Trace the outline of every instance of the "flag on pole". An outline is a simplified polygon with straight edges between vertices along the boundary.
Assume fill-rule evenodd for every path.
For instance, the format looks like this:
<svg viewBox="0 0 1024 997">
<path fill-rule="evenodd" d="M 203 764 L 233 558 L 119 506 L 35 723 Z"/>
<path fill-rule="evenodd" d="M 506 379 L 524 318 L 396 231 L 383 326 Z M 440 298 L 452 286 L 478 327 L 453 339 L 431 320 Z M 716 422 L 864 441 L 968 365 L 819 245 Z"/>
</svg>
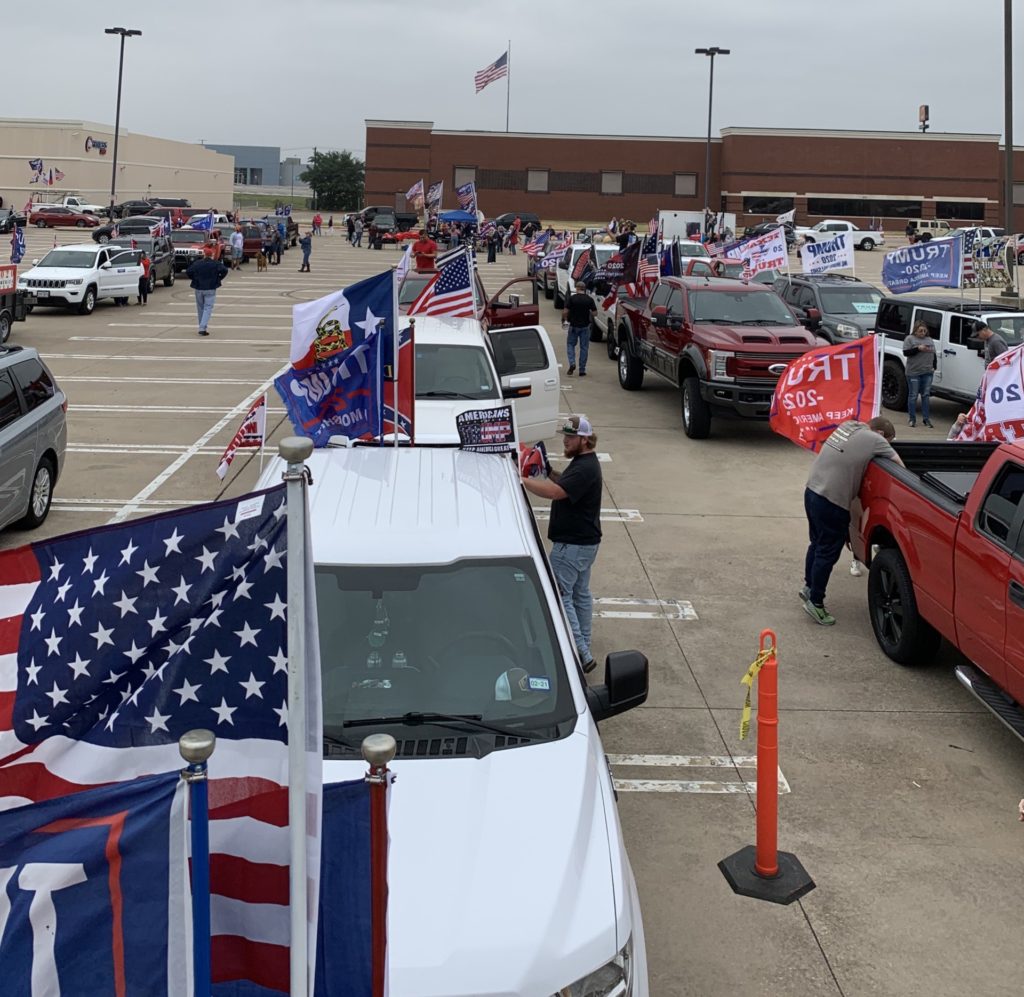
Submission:
<svg viewBox="0 0 1024 997">
<path fill-rule="evenodd" d="M 406 192 L 405 197 L 407 202 L 413 202 L 417 211 L 423 208 L 424 200 L 424 180 L 421 178 Z"/>
<path fill-rule="evenodd" d="M 216 471 L 219 478 L 224 479 L 238 449 L 260 449 L 264 446 L 266 429 L 267 396 L 265 392 L 253 403 L 233 438 L 225 450 Z"/>
<path fill-rule="evenodd" d="M 439 211 L 441 206 L 444 182 L 438 181 L 431 184 L 428 189 L 426 197 L 426 202 L 429 209 Z"/>
<path fill-rule="evenodd" d="M 471 181 L 456 188 L 456 195 L 459 206 L 465 211 L 475 213 L 477 210 L 477 199 L 475 183 Z"/>
<path fill-rule="evenodd" d="M 781 224 L 795 224 L 795 208 L 780 214 L 776 217 L 776 221 Z"/>
<path fill-rule="evenodd" d="M 207 727 L 218 736 L 209 785 L 211 855 L 213 980 L 246 992 L 258 987 L 287 992 L 289 976 L 288 672 L 287 510 L 283 485 L 262 492 L 41 541 L 0 552 L 0 809 L 53 799 L 181 766 L 177 740 L 186 730 Z M 309 709 L 321 714 L 315 628 L 304 668 Z M 310 812 L 319 812 L 320 777 L 309 780 Z M 309 866 L 313 898 L 319 865 Z M 315 597 L 307 592 L 307 609 L 315 611 Z M 319 820 L 309 825 L 319 838 Z"/>
<path fill-rule="evenodd" d="M 53 176 L 56 181 L 63 181 L 65 177 L 65 173 L 58 168 L 53 169 Z"/>
<path fill-rule="evenodd" d="M 400 285 L 412 267 L 412 249 L 411 245 L 407 245 L 400 260 L 395 269 L 395 284 Z"/>
<path fill-rule="evenodd" d="M 194 230 L 211 231 L 214 224 L 214 214 L 211 210 L 206 215 L 191 222 L 191 228 Z"/>
<path fill-rule="evenodd" d="M 468 254 L 464 248 L 445 262 L 439 261 L 438 272 L 430 281 L 409 308 L 408 315 L 444 315 L 454 317 L 475 317 L 476 311 Z"/>
<path fill-rule="evenodd" d="M 583 279 L 591 265 L 591 249 L 587 248 L 579 255 L 571 273 L 571 279 L 575 281 Z"/>
<path fill-rule="evenodd" d="M 535 257 L 543 253 L 549 240 L 548 232 L 542 232 L 537 234 L 534 238 L 523 247 L 523 253 L 528 256 Z"/>
<path fill-rule="evenodd" d="M 990 363 L 984 373 L 977 399 L 967 415 L 966 421 L 955 439 L 960 442 L 991 441 L 1015 442 L 1024 439 L 1024 347 L 1015 347 L 1005 352 Z"/>
<path fill-rule="evenodd" d="M 962 253 L 962 286 L 973 286 L 977 280 L 977 273 L 975 265 L 975 254 L 977 238 L 977 230 L 972 228 L 964 231 Z"/>
<path fill-rule="evenodd" d="M 479 93 L 491 83 L 508 75 L 508 52 L 506 51 L 491 64 L 475 74 L 475 92 Z"/>
</svg>

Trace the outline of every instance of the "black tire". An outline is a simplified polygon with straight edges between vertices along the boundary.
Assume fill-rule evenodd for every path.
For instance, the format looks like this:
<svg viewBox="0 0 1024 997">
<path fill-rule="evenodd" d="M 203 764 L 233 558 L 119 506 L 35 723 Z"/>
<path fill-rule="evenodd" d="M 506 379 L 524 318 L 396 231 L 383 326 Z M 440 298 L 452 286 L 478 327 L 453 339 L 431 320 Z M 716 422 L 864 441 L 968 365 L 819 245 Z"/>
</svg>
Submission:
<svg viewBox="0 0 1024 997">
<path fill-rule="evenodd" d="M 75 223 L 75 227 L 78 228 L 82 228 L 86 227 L 86 225 L 85 221 L 81 220 L 80 220 Z"/>
<path fill-rule="evenodd" d="M 155 273 L 151 271 L 148 280 L 148 294 L 153 294 L 156 288 L 156 278 Z"/>
<path fill-rule="evenodd" d="M 866 251 L 872 251 L 875 247 L 875 241 L 869 238 L 867 238 L 861 241 L 859 248 Z"/>
<path fill-rule="evenodd" d="M 550 300 L 553 298 L 554 290 L 550 282 L 544 282 L 544 295 L 546 299 Z"/>
<path fill-rule="evenodd" d="M 910 573 L 899 549 L 886 548 L 879 551 L 872 561 L 868 582 L 868 602 L 870 619 L 878 644 L 886 655 L 895 662 L 905 665 L 929 663 L 936 654 L 941 638 L 937 631 L 921 617 L 917 606 Z"/>
<path fill-rule="evenodd" d="M 683 379 L 680 390 L 681 398 L 681 412 L 684 431 L 690 439 L 706 439 L 710 433 L 712 415 L 710 407 L 706 401 L 701 397 L 699 377 L 691 376 Z"/>
<path fill-rule="evenodd" d="M 613 361 L 617 359 L 618 353 L 618 346 L 612 323 L 609 321 L 606 337 L 607 354 L 609 359 Z"/>
<path fill-rule="evenodd" d="M 109 234 L 106 233 L 102 233 L 97 236 L 97 241 L 101 244 L 105 244 L 109 242 L 110 238 Z"/>
<path fill-rule="evenodd" d="M 882 403 L 885 407 L 894 410 L 905 410 L 907 405 L 908 385 L 904 369 L 898 361 L 891 359 L 886 359 L 883 365 L 881 397 Z"/>
<path fill-rule="evenodd" d="M 553 305 L 556 310 L 562 310 L 565 306 L 565 302 L 564 298 L 556 285 L 553 295 Z"/>
<path fill-rule="evenodd" d="M 172 267 L 167 276 L 163 278 L 163 282 L 164 286 L 168 288 L 173 287 L 175 280 L 175 275 L 174 271 Z"/>
<path fill-rule="evenodd" d="M 39 219 L 35 224 L 37 228 L 47 228 L 45 220 Z"/>
<path fill-rule="evenodd" d="M 55 477 L 55 470 L 52 460 L 48 457 L 44 457 L 40 462 L 36 469 L 31 490 L 28 510 L 23 518 L 16 524 L 22 529 L 34 529 L 40 526 L 46 519 L 52 502 L 53 488 Z"/>
<path fill-rule="evenodd" d="M 629 348 L 625 334 L 620 336 L 617 367 L 619 383 L 623 389 L 631 391 L 639 390 L 642 386 L 644 377 L 644 369 L 642 361 L 638 358 L 633 356 Z"/>
<path fill-rule="evenodd" d="M 933 237 L 931 232 L 924 232 L 917 237 L 917 242 L 927 242 L 931 241 Z"/>
<path fill-rule="evenodd" d="M 10 336 L 12 325 L 12 320 L 9 312 L 0 312 L 0 345 L 6 343 Z"/>
<path fill-rule="evenodd" d="M 96 304 L 96 288 L 90 285 L 86 290 L 85 295 L 78 309 L 79 313 L 85 315 L 90 315 L 94 311 Z"/>
<path fill-rule="evenodd" d="M 604 336 L 604 332 L 599 322 L 593 321 L 592 319 L 590 329 L 590 338 L 591 342 L 601 342 Z"/>
</svg>

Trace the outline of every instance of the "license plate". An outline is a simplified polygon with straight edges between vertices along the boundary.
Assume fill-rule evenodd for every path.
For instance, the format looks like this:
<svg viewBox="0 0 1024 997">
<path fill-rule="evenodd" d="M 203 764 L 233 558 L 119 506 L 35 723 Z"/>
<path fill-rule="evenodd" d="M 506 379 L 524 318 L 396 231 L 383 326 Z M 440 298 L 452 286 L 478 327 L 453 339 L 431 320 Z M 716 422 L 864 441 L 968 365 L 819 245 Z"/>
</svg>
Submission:
<svg viewBox="0 0 1024 997">
<path fill-rule="evenodd" d="M 40 289 L 33 292 L 36 297 L 41 298 L 47 298 L 51 295 L 49 290 L 42 290 Z"/>
</svg>

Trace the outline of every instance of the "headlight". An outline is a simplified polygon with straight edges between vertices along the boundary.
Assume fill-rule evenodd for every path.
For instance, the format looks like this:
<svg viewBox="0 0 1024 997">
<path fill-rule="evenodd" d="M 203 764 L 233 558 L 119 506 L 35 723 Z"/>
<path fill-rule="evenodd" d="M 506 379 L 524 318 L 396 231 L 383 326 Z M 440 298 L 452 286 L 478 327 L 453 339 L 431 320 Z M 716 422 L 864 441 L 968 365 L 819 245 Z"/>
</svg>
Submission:
<svg viewBox="0 0 1024 997">
<path fill-rule="evenodd" d="M 707 350 L 709 373 L 710 380 L 734 380 L 733 370 L 735 355 L 731 352 L 716 350 Z"/>
<path fill-rule="evenodd" d="M 860 327 L 845 323 L 837 323 L 835 328 L 838 334 L 845 338 L 860 338 L 862 334 Z"/>
<path fill-rule="evenodd" d="M 632 939 L 631 937 L 622 950 L 608 963 L 574 983 L 559 990 L 553 997 L 629 997 L 632 993 Z"/>
<path fill-rule="evenodd" d="M 83 281 L 82 277 L 77 279 L 69 279 L 65 281 L 66 285 L 82 285 Z"/>
</svg>

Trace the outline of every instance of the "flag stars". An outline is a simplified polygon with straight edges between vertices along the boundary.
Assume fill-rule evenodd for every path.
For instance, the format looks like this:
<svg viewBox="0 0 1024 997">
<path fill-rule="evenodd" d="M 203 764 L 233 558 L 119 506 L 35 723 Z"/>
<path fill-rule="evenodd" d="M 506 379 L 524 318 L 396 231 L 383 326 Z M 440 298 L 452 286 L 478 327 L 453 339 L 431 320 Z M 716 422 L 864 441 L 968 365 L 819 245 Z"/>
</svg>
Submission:
<svg viewBox="0 0 1024 997">
<path fill-rule="evenodd" d="M 35 732 L 38 732 L 40 728 L 48 724 L 49 720 L 48 716 L 41 717 L 34 708 L 32 717 L 26 719 L 26 723 L 32 726 Z"/>
<path fill-rule="evenodd" d="M 179 586 L 171 588 L 170 591 L 174 592 L 176 596 L 174 605 L 176 605 L 180 602 L 188 602 L 188 593 L 191 587 L 190 585 L 186 584 L 184 577 L 181 575 Z"/>
<path fill-rule="evenodd" d="M 26 685 L 38 685 L 38 674 L 42 667 L 35 664 L 33 658 L 30 664 L 26 668 L 27 678 Z"/>
<path fill-rule="evenodd" d="M 281 647 L 275 655 L 269 656 L 269 660 L 274 664 L 273 674 L 280 672 L 287 672 L 288 662 L 287 656 L 283 651 Z"/>
<path fill-rule="evenodd" d="M 278 568 L 282 567 L 282 559 L 285 551 L 279 551 L 275 549 L 270 549 L 264 558 L 264 573 L 268 572 L 273 568 Z"/>
<path fill-rule="evenodd" d="M 43 638 L 47 646 L 47 652 L 48 656 L 54 655 L 59 653 L 59 646 L 63 638 L 56 635 L 55 629 L 51 628 L 51 634 L 49 638 Z"/>
<path fill-rule="evenodd" d="M 138 546 L 134 545 L 130 537 L 127 546 L 120 551 L 121 559 L 118 565 L 130 565 L 131 559 L 134 553 L 139 549 Z"/>
<path fill-rule="evenodd" d="M 109 579 L 104 569 L 104 571 L 94 581 L 93 595 L 105 595 L 105 586 Z"/>
<path fill-rule="evenodd" d="M 286 726 L 287 722 L 288 712 L 286 701 L 282 701 L 281 707 L 273 708 L 273 710 L 279 717 L 279 726 Z"/>
<path fill-rule="evenodd" d="M 57 683 L 54 681 L 52 690 L 44 694 L 50 698 L 54 709 L 61 703 L 67 704 L 68 702 L 66 695 L 66 691 L 58 687 Z"/>
<path fill-rule="evenodd" d="M 90 546 L 89 552 L 83 560 L 83 573 L 93 573 L 95 563 L 98 559 L 98 556 L 93 554 Z"/>
<path fill-rule="evenodd" d="M 227 664 L 231 656 L 222 656 L 219 652 L 215 650 L 213 656 L 208 659 L 204 659 L 204 662 L 210 665 L 211 675 L 219 671 L 228 672 Z"/>
<path fill-rule="evenodd" d="M 81 654 L 76 652 L 75 660 L 68 663 L 73 672 L 73 678 L 76 679 L 84 675 L 88 675 L 88 667 L 91 659 L 82 659 Z"/>
<path fill-rule="evenodd" d="M 35 613 L 30 614 L 30 618 L 32 622 L 29 632 L 38 630 L 41 632 L 42 621 L 43 621 L 45 614 L 43 609 L 40 606 Z"/>
<path fill-rule="evenodd" d="M 223 534 L 225 543 L 232 537 L 239 538 L 239 536 L 237 524 L 230 522 L 227 516 L 225 516 L 223 526 L 215 529 L 215 531 Z"/>
<path fill-rule="evenodd" d="M 216 553 L 209 551 L 204 544 L 202 549 L 202 553 L 194 559 L 202 563 L 201 575 L 207 571 L 213 571 Z"/>
<path fill-rule="evenodd" d="M 113 628 L 105 628 L 98 621 L 97 626 L 97 630 L 90 634 L 96 641 L 97 650 L 104 645 L 114 646 L 110 636 L 113 632 Z"/>
<path fill-rule="evenodd" d="M 146 587 L 148 584 L 157 582 L 157 568 L 149 566 L 148 559 L 144 561 L 143 568 L 135 573 L 142 578 L 143 587 Z"/>
<path fill-rule="evenodd" d="M 222 696 L 221 705 L 211 708 L 218 716 L 218 723 L 227 723 L 233 726 L 233 714 L 237 709 L 237 707 L 231 707 L 226 704 L 226 699 Z"/>
<path fill-rule="evenodd" d="M 50 572 L 49 581 L 55 581 L 59 580 L 59 575 L 64 566 L 61 562 L 55 561 L 50 567 Z"/>
<path fill-rule="evenodd" d="M 256 552 L 264 548 L 269 548 L 269 543 L 265 538 L 257 536 L 254 536 L 253 542 L 246 548 L 251 551 Z"/>
<path fill-rule="evenodd" d="M 126 596 L 126 592 L 122 590 L 120 599 L 112 604 L 120 609 L 122 619 L 129 613 L 137 614 L 135 607 L 135 603 L 139 597 L 130 598 Z"/>
<path fill-rule="evenodd" d="M 144 657 L 147 652 L 146 647 L 138 648 L 134 640 L 133 639 L 131 647 L 129 650 L 123 652 L 126 657 L 134 664 L 143 657 Z"/>
<path fill-rule="evenodd" d="M 165 556 L 169 556 L 172 552 L 181 554 L 180 543 L 184 538 L 183 534 L 179 534 L 176 526 L 171 536 L 162 541 L 165 545 Z"/>
<path fill-rule="evenodd" d="M 85 608 L 80 606 L 77 598 L 74 605 L 68 609 L 69 621 L 68 626 L 75 625 L 73 624 L 81 625 L 81 615 Z"/>
<path fill-rule="evenodd" d="M 236 636 L 240 637 L 240 648 L 250 644 L 255 647 L 257 646 L 256 636 L 260 633 L 260 629 L 252 629 L 247 621 L 243 626 L 243 630 L 235 631 Z"/>
<path fill-rule="evenodd" d="M 271 610 L 270 621 L 279 618 L 286 621 L 285 611 L 287 608 L 287 603 L 281 600 L 279 593 L 275 593 L 274 603 L 264 604 L 267 608 Z"/>
<path fill-rule="evenodd" d="M 246 701 L 253 696 L 261 699 L 263 698 L 261 690 L 265 682 L 256 680 L 254 673 L 250 672 L 249 680 L 238 682 L 246 692 Z"/>
<path fill-rule="evenodd" d="M 59 586 L 56 595 L 56 601 L 63 602 L 68 592 L 72 588 L 72 584 L 70 581 L 66 581 Z"/>
<path fill-rule="evenodd" d="M 158 609 L 152 618 L 147 622 L 151 629 L 151 637 L 155 637 L 157 633 L 161 632 L 165 629 L 164 625 L 167 619 L 167 617 L 160 614 Z"/>
<path fill-rule="evenodd" d="M 200 702 L 196 694 L 201 687 L 201 684 L 190 684 L 187 679 L 183 679 L 183 685 L 171 691 L 180 696 L 179 706 L 184 705 L 185 702 L 189 701 Z"/>
<path fill-rule="evenodd" d="M 242 580 L 237 584 L 232 601 L 236 601 L 240 598 L 250 599 L 249 590 L 253 587 L 253 583 Z"/>
<path fill-rule="evenodd" d="M 150 733 L 153 734 L 158 730 L 162 730 L 168 732 L 166 721 L 170 719 L 170 715 L 164 715 L 160 714 L 158 709 L 154 708 L 153 714 L 145 718 L 150 725 Z"/>
</svg>

